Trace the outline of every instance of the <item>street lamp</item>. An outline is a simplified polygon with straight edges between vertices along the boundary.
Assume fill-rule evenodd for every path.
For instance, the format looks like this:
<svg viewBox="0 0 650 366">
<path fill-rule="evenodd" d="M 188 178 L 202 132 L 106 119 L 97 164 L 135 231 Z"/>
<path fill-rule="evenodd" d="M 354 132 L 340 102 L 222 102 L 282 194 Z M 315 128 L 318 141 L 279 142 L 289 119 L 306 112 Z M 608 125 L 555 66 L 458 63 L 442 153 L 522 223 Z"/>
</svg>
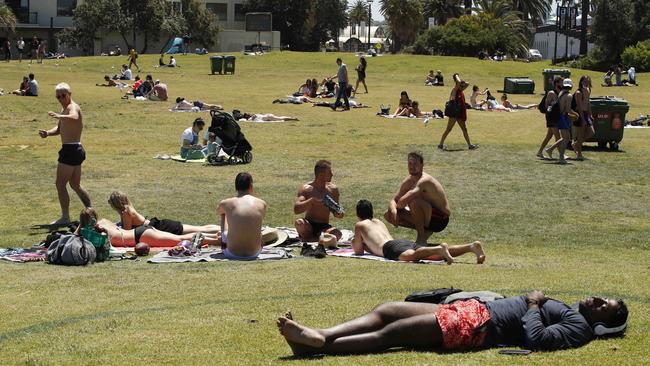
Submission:
<svg viewBox="0 0 650 366">
<path fill-rule="evenodd" d="M 370 50 L 370 42 L 371 22 L 371 6 L 373 2 L 373 0 L 366 0 L 368 5 L 368 25 L 367 44 L 367 49 Z"/>
</svg>

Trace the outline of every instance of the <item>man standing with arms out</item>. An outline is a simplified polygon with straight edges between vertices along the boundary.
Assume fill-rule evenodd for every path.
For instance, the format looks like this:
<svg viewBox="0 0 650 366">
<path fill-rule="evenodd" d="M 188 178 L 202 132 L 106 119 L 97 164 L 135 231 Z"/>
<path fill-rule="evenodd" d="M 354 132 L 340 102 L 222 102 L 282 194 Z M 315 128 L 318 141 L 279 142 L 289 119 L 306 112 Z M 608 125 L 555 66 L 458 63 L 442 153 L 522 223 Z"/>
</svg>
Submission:
<svg viewBox="0 0 650 366">
<path fill-rule="evenodd" d="M 77 194 L 86 208 L 91 207 L 91 202 L 89 194 L 80 184 L 82 171 L 81 166 L 86 157 L 84 148 L 81 144 L 81 137 L 83 126 L 81 109 L 71 98 L 70 86 L 65 83 L 59 83 L 55 89 L 56 97 L 63 108 L 61 114 L 50 111 L 48 115 L 58 120 L 57 126 L 49 130 L 39 130 L 39 135 L 43 138 L 56 135 L 60 135 L 63 144 L 59 154 L 56 178 L 56 186 L 61 209 L 61 217 L 51 224 L 64 224 L 70 222 L 69 209 L 69 195 L 66 187 L 68 183 Z"/>
<path fill-rule="evenodd" d="M 410 152 L 408 156 L 408 167 L 409 175 L 402 183 L 397 193 L 389 203 L 388 211 L 384 215 L 385 219 L 396 227 L 401 226 L 415 229 L 417 233 L 416 243 L 424 245 L 433 232 L 440 232 L 446 228 L 451 212 L 445 192 L 441 184 L 434 178 L 428 174 L 423 172 L 423 156 L 418 152 Z"/>
<path fill-rule="evenodd" d="M 232 198 L 225 199 L 220 202 L 217 208 L 217 214 L 220 215 L 222 232 L 221 238 L 223 253 L 227 258 L 235 260 L 253 260 L 257 258 L 262 249 L 261 226 L 266 213 L 267 202 L 253 196 L 253 180 L 251 175 L 246 172 L 241 172 L 236 176 L 235 183 L 235 187 L 237 191 L 237 196 Z"/>
<path fill-rule="evenodd" d="M 294 203 L 294 213 L 297 214 L 305 213 L 305 217 L 295 220 L 295 227 L 302 241 L 318 241 L 322 232 L 336 236 L 337 242 L 341 238 L 342 232 L 329 224 L 330 209 L 325 204 L 326 200 L 338 204 L 340 195 L 338 187 L 331 182 L 333 175 L 331 169 L 331 163 L 326 160 L 318 160 L 314 168 L 315 179 L 311 182 L 304 184 L 299 191 L 296 199 Z M 343 210 L 339 210 L 333 215 L 338 218 L 342 218 L 344 214 Z"/>
<path fill-rule="evenodd" d="M 348 82 L 348 76 L 347 65 L 343 63 L 341 58 L 337 58 L 336 62 L 339 67 L 337 74 L 331 78 L 338 78 L 339 86 L 337 97 L 335 103 L 330 107 L 334 110 L 341 105 L 340 101 L 341 97 L 344 99 L 345 105 L 344 110 L 349 110 L 350 108 L 348 97 L 346 93 Z"/>
</svg>

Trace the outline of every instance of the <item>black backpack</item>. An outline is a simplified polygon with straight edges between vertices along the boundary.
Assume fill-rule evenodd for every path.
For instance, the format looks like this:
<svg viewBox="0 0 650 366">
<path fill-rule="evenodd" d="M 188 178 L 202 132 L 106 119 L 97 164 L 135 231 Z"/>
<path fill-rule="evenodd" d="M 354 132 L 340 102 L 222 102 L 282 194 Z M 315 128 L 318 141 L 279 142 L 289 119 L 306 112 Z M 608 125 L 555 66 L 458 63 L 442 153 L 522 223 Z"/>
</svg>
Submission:
<svg viewBox="0 0 650 366">
<path fill-rule="evenodd" d="M 555 122 L 559 121 L 561 115 L 560 110 L 560 100 L 566 93 L 563 91 L 558 94 L 557 100 L 552 104 L 552 105 L 548 107 L 546 114 L 546 119 L 549 121 L 555 121 Z"/>
<path fill-rule="evenodd" d="M 544 114 L 548 113 L 547 112 L 546 104 L 547 96 L 550 91 L 548 92 L 546 92 L 537 107 L 540 113 Z"/>
</svg>

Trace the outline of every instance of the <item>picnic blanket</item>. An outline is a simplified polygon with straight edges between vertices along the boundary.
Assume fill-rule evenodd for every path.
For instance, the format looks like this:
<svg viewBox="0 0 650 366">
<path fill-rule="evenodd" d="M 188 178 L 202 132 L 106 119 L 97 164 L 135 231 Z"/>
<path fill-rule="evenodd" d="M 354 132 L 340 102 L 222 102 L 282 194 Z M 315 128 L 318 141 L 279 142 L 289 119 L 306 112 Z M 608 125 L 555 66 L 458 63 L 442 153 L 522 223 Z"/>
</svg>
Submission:
<svg viewBox="0 0 650 366">
<path fill-rule="evenodd" d="M 172 112 L 200 112 L 201 110 L 201 109 L 197 107 L 193 107 L 190 109 L 180 109 L 170 108 L 169 111 Z"/>
<path fill-rule="evenodd" d="M 170 160 L 179 162 L 196 163 L 206 163 L 206 159 L 205 158 L 201 159 L 185 159 L 178 155 L 158 154 L 153 157 L 153 159 L 162 160 Z"/>
<path fill-rule="evenodd" d="M 626 129 L 637 129 L 650 128 L 650 126 L 639 126 L 627 125 L 623 127 Z"/>
<path fill-rule="evenodd" d="M 227 259 L 220 249 L 214 248 L 209 248 L 209 249 L 201 251 L 201 254 L 193 256 L 177 257 L 169 255 L 167 251 L 163 251 L 148 259 L 147 263 L 175 263 L 200 262 L 231 261 Z M 263 248 L 261 253 L 255 261 L 264 260 L 277 260 L 293 258 L 293 255 L 290 254 L 290 250 L 283 248 Z"/>
<path fill-rule="evenodd" d="M 377 256 L 366 252 L 364 255 L 355 255 L 353 249 L 349 248 L 342 248 L 339 249 L 327 251 L 327 254 L 332 256 L 344 258 L 348 258 L 363 259 L 379 261 L 385 262 L 400 263 L 409 263 L 432 264 L 446 264 L 446 261 L 442 260 L 420 260 L 416 262 L 409 262 L 399 261 L 387 259 L 383 257 Z"/>
<path fill-rule="evenodd" d="M 0 251 L 0 259 L 9 261 L 22 263 L 29 262 L 37 262 L 44 261 L 47 253 L 47 249 L 33 248 L 2 248 Z"/>
</svg>

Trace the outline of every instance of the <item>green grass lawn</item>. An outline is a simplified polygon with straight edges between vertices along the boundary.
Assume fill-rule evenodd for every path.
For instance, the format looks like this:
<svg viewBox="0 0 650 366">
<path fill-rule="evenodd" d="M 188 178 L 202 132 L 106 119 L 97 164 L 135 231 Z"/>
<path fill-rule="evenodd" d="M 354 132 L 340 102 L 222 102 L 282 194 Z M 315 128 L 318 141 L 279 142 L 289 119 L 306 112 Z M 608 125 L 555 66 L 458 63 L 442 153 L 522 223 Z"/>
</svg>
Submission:
<svg viewBox="0 0 650 366">
<path fill-rule="evenodd" d="M 84 113 L 83 143 L 87 151 L 82 180 L 101 216 L 118 219 L 106 202 L 111 191 L 118 189 L 127 193 L 138 210 L 147 215 L 180 219 L 189 223 L 217 223 L 215 208 L 219 200 L 234 194 L 234 176 L 243 169 L 253 173 L 256 194 L 268 203 L 267 225 L 291 226 L 296 218 L 291 207 L 299 186 L 312 178 L 314 161 L 324 158 L 333 162 L 334 182 L 341 187 L 341 202 L 349 213 L 335 225 L 353 229 L 355 203 L 362 198 L 371 200 L 380 214 L 406 174 L 406 154 L 413 149 L 424 152 L 426 170 L 444 185 L 453 211 L 449 227 L 431 242 L 465 243 L 481 239 L 488 257 L 484 266 L 473 265 L 473 256 L 460 257 L 453 266 L 429 266 L 327 258 L 323 260 L 299 258 L 281 262 L 154 265 L 139 261 L 101 263 L 80 269 L 36 264 L 0 263 L 0 364 L 370 364 L 585 364 L 589 363 L 638 365 L 648 363 L 650 294 L 648 257 L 650 225 L 649 129 L 626 129 L 620 152 L 586 150 L 588 161 L 561 166 L 538 160 L 533 156 L 545 132 L 543 116 L 535 110 L 512 113 L 469 112 L 469 132 L 479 150 L 468 151 L 457 127 L 447 140 L 453 153 L 435 150 L 447 120 L 432 120 L 426 128 L 420 120 L 392 120 L 375 117 L 381 103 L 396 106 L 401 89 L 420 102 L 423 110 L 442 109 L 451 88 L 424 87 L 423 81 L 429 69 L 442 69 L 448 82 L 456 71 L 472 85 L 502 89 L 504 76 L 531 76 L 537 84 L 536 95 L 510 95 L 512 103 L 537 103 L 541 97 L 543 63 L 486 62 L 465 58 L 409 56 L 386 56 L 369 59 L 367 80 L 370 92 L 356 97 L 373 108 L 339 112 L 303 105 L 272 105 L 273 100 L 291 93 L 306 79 L 336 74 L 336 54 L 279 52 L 257 57 L 237 56 L 236 75 L 210 75 L 207 56 L 178 56 L 179 69 L 154 69 L 158 56 L 143 55 L 139 60 L 144 72 L 168 84 L 170 96 L 222 104 L 226 109 L 297 116 L 300 122 L 241 125 L 253 147 L 254 161 L 246 166 L 207 167 L 152 159 L 156 153 L 177 153 L 179 136 L 198 114 L 167 112 L 172 103 L 122 101 L 118 89 L 94 87 L 105 74 L 114 74 L 124 58 L 101 57 L 47 61 L 43 64 L 0 63 L 0 89 L 15 90 L 22 76 L 34 71 L 42 91 L 38 98 L 0 96 L 0 234 L 2 247 L 31 246 L 45 235 L 28 231 L 29 226 L 57 219 L 59 210 L 54 183 L 59 137 L 39 138 L 36 130 L 54 126 L 46 111 L 61 109 L 54 97 L 54 85 L 66 80 Z M 413 290 L 452 286 L 468 290 L 488 289 L 515 296 L 536 288 L 561 301 L 572 302 L 594 293 L 625 299 L 631 312 L 626 338 L 593 342 L 579 349 L 517 357 L 498 355 L 497 350 L 444 354 L 404 350 L 374 355 L 292 360 L 290 350 L 275 328 L 275 318 L 290 308 L 298 320 L 310 326 L 326 327 L 361 314 L 386 301 L 402 299 Z M 640 87 L 618 88 L 594 87 L 592 95 L 617 95 L 630 103 L 629 117 L 650 113 L 650 74 L 639 74 Z M 414 231 L 390 228 L 394 236 L 415 239 Z M 355 56 L 343 53 L 354 81 Z M 82 205 L 71 191 L 71 213 L 76 214 Z M 586 72 L 599 85 L 601 74 Z M 584 70 L 572 70 L 575 84 Z"/>
</svg>

